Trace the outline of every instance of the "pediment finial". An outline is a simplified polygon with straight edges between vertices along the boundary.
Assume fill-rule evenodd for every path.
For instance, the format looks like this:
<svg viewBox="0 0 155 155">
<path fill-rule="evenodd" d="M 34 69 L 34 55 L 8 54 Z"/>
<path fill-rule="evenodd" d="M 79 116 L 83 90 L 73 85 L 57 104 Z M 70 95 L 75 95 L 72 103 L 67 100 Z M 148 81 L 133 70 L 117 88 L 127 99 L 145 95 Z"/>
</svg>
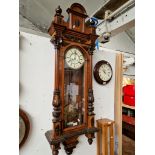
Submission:
<svg viewBox="0 0 155 155">
<path fill-rule="evenodd" d="M 61 16 L 62 10 L 60 6 L 60 5 L 56 8 L 55 12 L 56 10 L 56 14 L 54 15 Z"/>
</svg>

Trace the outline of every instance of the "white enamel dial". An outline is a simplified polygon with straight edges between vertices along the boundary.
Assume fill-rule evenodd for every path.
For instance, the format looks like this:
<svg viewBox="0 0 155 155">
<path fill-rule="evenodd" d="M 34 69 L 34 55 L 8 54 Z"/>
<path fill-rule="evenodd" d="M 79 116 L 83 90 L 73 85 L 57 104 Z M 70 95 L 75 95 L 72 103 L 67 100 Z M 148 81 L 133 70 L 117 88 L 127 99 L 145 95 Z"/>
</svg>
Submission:
<svg viewBox="0 0 155 155">
<path fill-rule="evenodd" d="M 102 64 L 99 69 L 99 76 L 103 81 L 107 81 L 111 78 L 112 74 L 112 71 L 109 65 L 107 64 Z"/>
<path fill-rule="evenodd" d="M 66 53 L 65 58 L 66 63 L 70 68 L 74 69 L 78 69 L 82 67 L 84 63 L 84 57 L 81 51 L 77 48 L 73 48 L 69 49 Z"/>
</svg>

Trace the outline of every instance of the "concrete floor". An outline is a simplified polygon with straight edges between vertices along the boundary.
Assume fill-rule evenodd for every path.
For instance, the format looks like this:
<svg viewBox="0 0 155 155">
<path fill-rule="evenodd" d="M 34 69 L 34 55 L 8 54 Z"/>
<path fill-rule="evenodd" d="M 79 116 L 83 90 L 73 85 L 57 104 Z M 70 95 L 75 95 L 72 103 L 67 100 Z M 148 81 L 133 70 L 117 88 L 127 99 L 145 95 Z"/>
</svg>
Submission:
<svg viewBox="0 0 155 155">
<path fill-rule="evenodd" d="M 122 155 L 135 155 L 135 141 L 129 138 L 124 135 L 123 134 L 122 141 Z"/>
</svg>

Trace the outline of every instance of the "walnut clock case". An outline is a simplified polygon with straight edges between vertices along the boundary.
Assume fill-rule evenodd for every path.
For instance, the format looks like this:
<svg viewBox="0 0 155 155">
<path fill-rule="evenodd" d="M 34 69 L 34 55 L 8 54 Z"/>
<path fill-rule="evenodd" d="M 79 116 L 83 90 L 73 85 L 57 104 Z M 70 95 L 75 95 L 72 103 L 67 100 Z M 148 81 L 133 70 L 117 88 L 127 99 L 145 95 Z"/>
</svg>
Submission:
<svg viewBox="0 0 155 155">
<path fill-rule="evenodd" d="M 95 41 L 98 37 L 95 32 L 95 28 L 90 26 L 86 26 L 85 19 L 88 17 L 85 10 L 83 6 L 77 3 L 73 3 L 71 7 L 67 9 L 67 12 L 69 17 L 67 22 L 65 22 L 62 15 L 61 16 L 62 11 L 60 6 L 56 9 L 56 13 L 54 17 L 54 21 L 52 22 L 48 32 L 52 37 L 51 41 L 55 47 L 55 82 L 53 98 L 53 130 L 47 131 L 45 134 L 52 149 L 53 155 L 58 155 L 60 147 L 60 143 L 63 143 L 66 154 L 71 155 L 78 142 L 78 137 L 84 133 L 88 139 L 89 144 L 92 144 L 95 132 L 99 131 L 94 125 L 94 108 L 93 106 L 94 98 L 92 86 L 92 59 L 93 53 L 95 46 Z"/>
</svg>

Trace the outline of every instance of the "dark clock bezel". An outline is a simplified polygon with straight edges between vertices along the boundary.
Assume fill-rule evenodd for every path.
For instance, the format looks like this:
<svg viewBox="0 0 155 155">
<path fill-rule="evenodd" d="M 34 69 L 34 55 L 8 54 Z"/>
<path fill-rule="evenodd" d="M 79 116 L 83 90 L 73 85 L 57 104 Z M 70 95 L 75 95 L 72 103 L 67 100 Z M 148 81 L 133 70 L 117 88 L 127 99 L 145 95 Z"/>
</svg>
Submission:
<svg viewBox="0 0 155 155">
<path fill-rule="evenodd" d="M 100 60 L 102 61 L 97 62 L 94 68 L 93 75 L 94 73 L 94 77 L 96 81 L 96 82 L 102 85 L 107 85 L 105 84 L 109 83 L 112 78 L 113 74 L 113 71 L 111 66 L 110 63 L 104 60 Z M 104 81 L 100 78 L 99 73 L 99 68 L 104 64 L 108 65 L 111 69 L 111 74 L 112 72 L 110 79 L 106 81 Z"/>
</svg>

